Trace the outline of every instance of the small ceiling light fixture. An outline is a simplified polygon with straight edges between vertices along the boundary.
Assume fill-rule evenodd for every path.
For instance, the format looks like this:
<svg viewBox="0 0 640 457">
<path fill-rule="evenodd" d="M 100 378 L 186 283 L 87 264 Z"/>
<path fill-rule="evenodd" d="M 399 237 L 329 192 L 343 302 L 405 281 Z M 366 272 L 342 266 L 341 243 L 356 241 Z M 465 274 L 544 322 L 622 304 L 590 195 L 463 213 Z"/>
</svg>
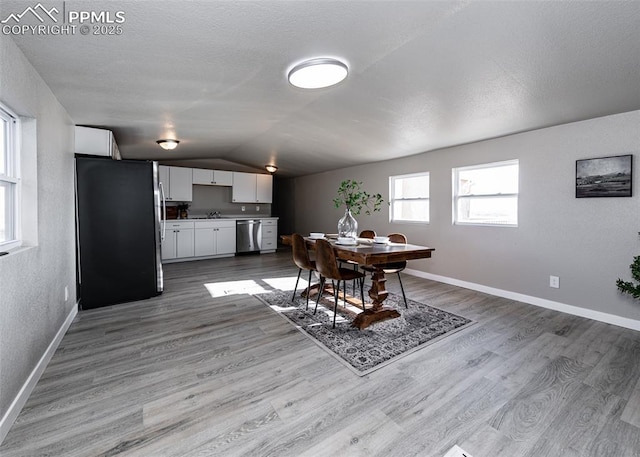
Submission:
<svg viewBox="0 0 640 457">
<path fill-rule="evenodd" d="M 171 139 L 160 139 L 162 140 L 157 140 L 157 142 L 160 146 L 161 147 L 166 150 L 171 150 L 175 149 L 178 145 L 179 144 L 179 140 Z"/>
<path fill-rule="evenodd" d="M 274 165 L 265 165 L 265 169 L 270 173 L 275 173 L 278 169 L 278 167 Z"/>
<path fill-rule="evenodd" d="M 342 81 L 348 76 L 348 69 L 347 65 L 336 59 L 323 57 L 321 58 L 316 58 L 304 61 L 296 65 L 289 71 L 288 78 L 290 84 L 303 89 L 313 89 L 329 87 Z"/>
</svg>

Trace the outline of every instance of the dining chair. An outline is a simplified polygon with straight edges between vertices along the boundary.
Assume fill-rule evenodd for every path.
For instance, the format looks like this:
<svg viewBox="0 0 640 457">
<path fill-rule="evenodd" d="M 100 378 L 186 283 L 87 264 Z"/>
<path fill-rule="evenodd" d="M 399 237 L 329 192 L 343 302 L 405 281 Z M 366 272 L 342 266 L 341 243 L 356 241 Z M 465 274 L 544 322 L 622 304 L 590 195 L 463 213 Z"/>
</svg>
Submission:
<svg viewBox="0 0 640 457">
<path fill-rule="evenodd" d="M 374 239 L 376 236 L 376 232 L 373 230 L 367 230 L 360 231 L 359 238 L 370 239 Z M 345 263 L 351 265 L 352 265 L 354 270 L 358 270 L 358 266 L 357 262 L 355 262 L 348 260 L 339 260 L 340 263 Z M 355 293 L 355 279 L 353 282 L 352 288 L 354 295 Z M 364 278 L 361 280 L 364 281 Z"/>
<path fill-rule="evenodd" d="M 359 236 L 360 238 L 373 239 L 376 237 L 376 232 L 372 230 L 365 230 L 361 231 Z"/>
<path fill-rule="evenodd" d="M 385 274 L 397 274 L 401 289 L 405 306 L 405 308 L 408 308 L 406 297 L 400 273 L 407 267 L 407 261 L 398 261 L 400 262 L 395 262 L 371 266 L 362 266 L 363 270 L 373 273 L 377 268 L 381 268 Z M 401 233 L 392 233 L 388 235 L 389 242 L 403 244 L 407 244 L 407 239 L 405 235 Z"/>
<path fill-rule="evenodd" d="M 308 285 L 310 288 L 311 282 L 311 276 L 313 271 L 316 271 L 316 262 L 310 259 L 309 252 L 304 239 L 299 233 L 294 233 L 292 236 L 292 254 L 294 263 L 298 266 L 299 270 L 291 301 L 294 301 L 300 277 L 303 270 L 309 270 Z M 309 299 L 309 288 L 306 297 L 306 309 L 308 309 Z"/>
<path fill-rule="evenodd" d="M 365 274 L 359 271 L 340 267 L 338 264 L 333 247 L 327 240 L 316 240 L 315 250 L 317 271 L 320 275 L 320 291 L 317 298 L 314 313 L 315 314 L 317 310 L 318 304 L 323 292 L 326 279 L 331 279 L 334 289 L 334 300 L 335 304 L 334 308 L 333 329 L 335 327 L 340 287 L 340 282 L 343 282 L 345 298 L 346 301 L 346 281 L 349 281 L 358 279 L 360 284 L 360 291 L 363 310 L 365 309 L 364 295 L 363 291 Z M 334 281 L 338 282 L 336 287 Z"/>
</svg>

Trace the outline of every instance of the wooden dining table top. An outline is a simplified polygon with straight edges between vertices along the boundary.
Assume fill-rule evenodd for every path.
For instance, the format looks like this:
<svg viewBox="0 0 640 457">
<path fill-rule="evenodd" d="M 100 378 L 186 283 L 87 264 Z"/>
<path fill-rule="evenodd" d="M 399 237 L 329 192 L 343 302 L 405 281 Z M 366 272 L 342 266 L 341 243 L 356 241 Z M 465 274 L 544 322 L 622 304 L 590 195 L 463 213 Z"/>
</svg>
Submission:
<svg viewBox="0 0 640 457">
<path fill-rule="evenodd" d="M 334 248 L 337 258 L 341 260 L 349 260 L 357 263 L 361 265 L 373 265 L 398 262 L 419 259 L 430 258 L 435 248 L 410 244 L 396 243 L 375 243 L 371 239 L 357 238 L 358 244 L 353 246 L 338 244 L 336 239 L 328 236 L 328 239 Z M 315 239 L 308 237 L 304 237 L 308 247 L 313 250 L 315 247 Z M 291 235 L 282 235 L 281 239 L 284 245 L 291 245 Z"/>
</svg>

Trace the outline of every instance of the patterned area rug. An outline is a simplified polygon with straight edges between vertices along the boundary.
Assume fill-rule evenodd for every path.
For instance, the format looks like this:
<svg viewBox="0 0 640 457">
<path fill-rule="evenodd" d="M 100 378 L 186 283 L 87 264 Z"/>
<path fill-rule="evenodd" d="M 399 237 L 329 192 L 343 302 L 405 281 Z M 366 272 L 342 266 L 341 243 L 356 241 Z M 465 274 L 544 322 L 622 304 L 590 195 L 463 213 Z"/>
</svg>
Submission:
<svg viewBox="0 0 640 457">
<path fill-rule="evenodd" d="M 363 376 L 421 348 L 452 334 L 472 324 L 471 320 L 413 300 L 407 299 L 409 309 L 405 309 L 402 297 L 391 293 L 385 301 L 385 307 L 398 309 L 402 317 L 377 323 L 362 330 L 351 327 L 351 322 L 359 309 L 339 300 L 336 328 L 332 328 L 334 303 L 331 294 L 326 294 L 320 302 L 317 312 L 314 316 L 315 296 L 309 303 L 309 310 L 305 312 L 306 300 L 297 294 L 295 302 L 291 302 L 292 292 L 282 291 L 254 295 L 272 309 L 287 319 L 315 342 L 341 361 L 359 375 Z"/>
</svg>

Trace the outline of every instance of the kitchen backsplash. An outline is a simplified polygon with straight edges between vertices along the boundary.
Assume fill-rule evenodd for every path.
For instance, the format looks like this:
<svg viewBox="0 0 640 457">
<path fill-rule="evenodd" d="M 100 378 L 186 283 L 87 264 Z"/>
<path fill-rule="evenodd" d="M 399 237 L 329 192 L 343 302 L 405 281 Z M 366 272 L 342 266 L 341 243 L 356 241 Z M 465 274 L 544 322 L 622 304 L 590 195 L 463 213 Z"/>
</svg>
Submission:
<svg viewBox="0 0 640 457">
<path fill-rule="evenodd" d="M 232 188 L 224 186 L 215 186 L 193 185 L 193 198 L 192 202 L 187 202 L 190 206 L 188 211 L 190 216 L 205 215 L 213 211 L 218 211 L 223 215 L 250 215 L 271 216 L 271 204 L 232 203 Z M 241 211 L 244 205 L 245 211 Z M 255 210 L 258 205 L 259 210 Z M 172 206 L 172 203 L 167 204 Z"/>
</svg>

